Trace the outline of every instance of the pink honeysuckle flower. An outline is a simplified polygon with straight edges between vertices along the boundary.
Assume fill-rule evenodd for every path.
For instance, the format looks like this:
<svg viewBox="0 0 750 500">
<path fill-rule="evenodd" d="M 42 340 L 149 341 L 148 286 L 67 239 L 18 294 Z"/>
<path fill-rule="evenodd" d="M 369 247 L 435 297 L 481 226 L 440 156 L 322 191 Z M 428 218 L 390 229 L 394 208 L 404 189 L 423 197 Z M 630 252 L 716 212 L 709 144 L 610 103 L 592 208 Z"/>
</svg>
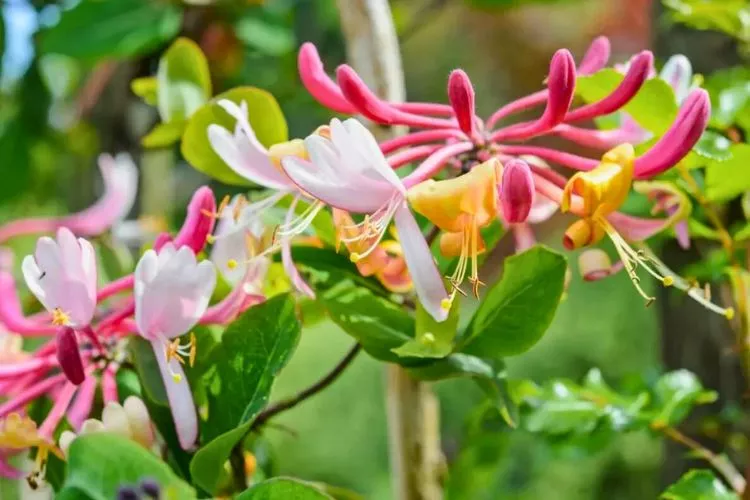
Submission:
<svg viewBox="0 0 750 500">
<path fill-rule="evenodd" d="M 129 155 L 122 153 L 114 157 L 104 154 L 99 157 L 99 168 L 104 182 L 104 192 L 101 198 L 91 206 L 84 210 L 70 215 L 59 217 L 19 219 L 11 222 L 0 227 L 0 244 L 13 237 L 43 233 L 53 233 L 63 227 L 67 228 L 75 234 L 81 236 L 94 236 L 102 233 L 124 219 L 134 204 L 138 185 L 138 170 Z"/>
<path fill-rule="evenodd" d="M 308 198 L 305 193 L 300 192 L 296 185 L 275 165 L 270 152 L 257 138 L 249 122 L 247 106 L 243 101 L 240 106 L 228 100 L 223 100 L 218 103 L 228 114 L 237 120 L 233 133 L 218 124 L 209 125 L 208 136 L 213 149 L 234 172 L 250 181 L 274 192 L 269 197 L 243 207 L 241 216 L 235 217 L 237 222 L 251 224 L 263 210 L 276 204 L 288 194 L 294 197 L 283 223 L 276 232 L 278 241 L 272 249 L 280 249 L 284 268 L 296 289 L 307 296 L 314 297 L 314 292 L 301 277 L 293 263 L 291 253 L 292 238 L 305 232 L 317 214 L 325 206 L 320 202 L 314 200 L 310 207 L 297 217 L 295 211 L 299 200 Z"/>
<path fill-rule="evenodd" d="M 198 426 L 196 411 L 190 390 L 181 365 L 183 355 L 194 359 L 195 345 L 193 341 L 186 347 L 172 340 L 188 332 L 199 320 L 206 310 L 216 282 L 216 270 L 211 262 L 205 261 L 198 263 L 194 253 L 186 246 L 176 250 L 172 244 L 165 244 L 158 253 L 152 250 L 147 251 L 138 263 L 135 272 L 135 319 L 139 334 L 151 343 L 162 375 L 181 446 L 186 450 L 192 448 L 197 438 Z"/>
<path fill-rule="evenodd" d="M 30 290 L 53 317 L 53 322 L 59 326 L 70 326 L 76 328 L 82 328 L 89 325 L 93 317 L 97 302 L 96 293 L 97 280 L 96 257 L 92 244 L 82 238 L 76 238 L 68 228 L 60 228 L 57 233 L 57 240 L 45 236 L 38 240 L 34 255 L 25 256 L 22 265 L 23 276 Z"/>
<path fill-rule="evenodd" d="M 167 243 L 171 242 L 175 248 L 187 247 L 195 254 L 199 253 L 205 246 L 214 227 L 215 221 L 216 202 L 212 190 L 206 186 L 202 186 L 195 191 L 188 205 L 186 217 L 177 235 L 173 238 L 167 233 L 161 234 L 154 243 L 154 248 L 158 251 Z"/>
<path fill-rule="evenodd" d="M 448 296 L 427 244 L 406 202 L 407 185 L 395 173 L 387 162 L 371 133 L 358 120 L 350 119 L 343 122 L 334 118 L 330 124 L 330 139 L 317 135 L 308 136 L 304 142 L 310 161 L 294 156 L 285 156 L 281 162 L 285 172 L 301 189 L 334 208 L 354 213 L 367 214 L 365 222 L 356 226 L 360 233 L 355 239 L 359 238 L 370 243 L 370 247 L 361 253 L 352 253 L 351 257 L 354 262 L 366 257 L 377 248 L 391 221 L 395 221 L 405 261 L 411 275 L 417 295 L 427 311 L 440 322 L 448 316 L 445 304 Z"/>
</svg>

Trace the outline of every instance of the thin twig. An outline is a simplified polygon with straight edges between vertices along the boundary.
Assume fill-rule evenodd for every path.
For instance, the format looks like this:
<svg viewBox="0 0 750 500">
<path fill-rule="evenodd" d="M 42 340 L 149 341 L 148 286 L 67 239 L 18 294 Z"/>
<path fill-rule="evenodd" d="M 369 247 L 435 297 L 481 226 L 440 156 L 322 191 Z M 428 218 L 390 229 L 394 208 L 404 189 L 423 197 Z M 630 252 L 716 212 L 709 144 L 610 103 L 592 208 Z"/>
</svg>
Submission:
<svg viewBox="0 0 750 500">
<path fill-rule="evenodd" d="M 718 455 L 688 436 L 685 435 L 678 430 L 672 427 L 658 427 L 652 426 L 653 429 L 660 432 L 665 436 L 672 440 L 685 446 L 712 465 L 716 471 L 720 473 L 736 493 L 742 494 L 746 487 L 746 483 L 744 477 L 731 462 L 724 456 Z"/>
<path fill-rule="evenodd" d="M 251 430 L 259 428 L 266 422 L 273 417 L 296 406 L 300 403 L 320 392 L 330 385 L 338 378 L 357 356 L 361 349 L 361 345 L 357 342 L 331 371 L 317 382 L 290 398 L 279 402 L 267 408 L 259 414 L 252 426 Z"/>
<path fill-rule="evenodd" d="M 234 489 L 237 493 L 244 491 L 247 487 L 247 482 L 245 470 L 245 465 L 242 441 L 239 442 L 232 450 L 229 459 L 232 472 L 232 476 L 234 484 Z"/>
</svg>

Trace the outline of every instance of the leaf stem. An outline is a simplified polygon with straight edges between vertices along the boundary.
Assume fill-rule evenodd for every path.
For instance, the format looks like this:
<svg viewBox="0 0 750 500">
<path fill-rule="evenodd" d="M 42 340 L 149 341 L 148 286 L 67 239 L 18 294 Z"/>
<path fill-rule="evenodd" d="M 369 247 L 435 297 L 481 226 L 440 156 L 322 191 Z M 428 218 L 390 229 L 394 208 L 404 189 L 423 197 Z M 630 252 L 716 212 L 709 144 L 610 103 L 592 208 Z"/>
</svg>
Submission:
<svg viewBox="0 0 750 500">
<path fill-rule="evenodd" d="M 257 429 L 270 419 L 279 414 L 294 407 L 328 387 L 338 378 L 357 356 L 361 349 L 360 343 L 355 343 L 354 345 L 332 370 L 319 380 L 307 388 L 290 398 L 280 401 L 261 412 L 251 426 L 251 430 Z"/>
<path fill-rule="evenodd" d="M 705 460 L 714 467 L 715 470 L 721 474 L 734 491 L 741 495 L 746 490 L 746 482 L 743 476 L 731 462 L 726 457 L 716 454 L 693 439 L 674 428 L 669 426 L 663 427 L 652 426 L 652 429 L 662 433 L 666 437 L 685 446 L 694 452 L 701 458 Z"/>
</svg>

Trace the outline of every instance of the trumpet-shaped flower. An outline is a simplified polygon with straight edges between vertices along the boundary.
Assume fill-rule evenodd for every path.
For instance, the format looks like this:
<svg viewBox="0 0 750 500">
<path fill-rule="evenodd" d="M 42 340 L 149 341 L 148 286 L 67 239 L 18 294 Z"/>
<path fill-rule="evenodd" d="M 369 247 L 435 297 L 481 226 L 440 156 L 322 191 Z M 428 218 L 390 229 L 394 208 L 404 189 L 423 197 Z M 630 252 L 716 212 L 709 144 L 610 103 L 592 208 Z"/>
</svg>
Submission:
<svg viewBox="0 0 750 500">
<path fill-rule="evenodd" d="M 710 310 L 729 317 L 733 316 L 733 310 L 721 308 L 710 302 L 704 294 L 695 292 L 689 284 L 666 269 L 660 262 L 645 251 L 633 249 L 615 227 L 617 216 L 616 212 L 628 196 L 633 181 L 635 157 L 633 147 L 628 144 L 623 144 L 604 154 L 601 163 L 591 171 L 578 173 L 569 180 L 564 189 L 560 207 L 563 212 L 570 211 L 582 217 L 567 229 L 564 239 L 565 246 L 570 249 L 579 248 L 596 243 L 606 234 L 612 242 L 633 285 L 649 304 L 655 299 L 641 288 L 637 270 L 641 267 L 657 279 L 665 286 L 677 286 Z M 605 264 L 601 254 L 597 254 L 592 258 L 585 259 L 586 271 L 589 276 L 594 276 L 599 273 L 592 273 L 593 268 L 609 269 L 613 267 Z M 667 224 L 674 224 L 678 218 L 679 210 L 666 220 Z"/>
<path fill-rule="evenodd" d="M 34 470 L 28 478 L 33 487 L 43 473 L 50 452 L 62 459 L 63 455 L 59 449 L 52 443 L 50 438 L 42 433 L 33 420 L 18 413 L 12 413 L 0 419 L 0 474 L 11 477 L 19 477 L 21 473 L 2 463 L 2 455 L 12 454 L 33 448 L 37 448 L 37 452 Z"/>
<path fill-rule="evenodd" d="M 195 354 L 195 343 L 193 338 L 187 346 L 180 345 L 176 338 L 186 333 L 195 325 L 206 310 L 216 282 L 216 270 L 211 262 L 205 261 L 198 263 L 193 252 L 185 246 L 177 250 L 170 244 L 166 244 L 158 254 L 152 250 L 146 251 L 136 267 L 134 291 L 136 324 L 140 335 L 151 342 L 165 384 L 170 405 L 181 446 L 185 449 L 191 448 L 197 437 L 197 418 L 191 392 L 181 366 L 186 355 L 192 364 Z"/>
<path fill-rule="evenodd" d="M 279 164 L 280 156 L 297 155 L 306 159 L 306 154 L 298 140 L 274 146 L 271 151 L 261 144 L 249 123 L 247 107 L 244 102 L 239 106 L 229 100 L 220 100 L 219 105 L 237 121 L 233 132 L 213 123 L 208 129 L 208 137 L 213 149 L 231 169 L 243 178 L 276 192 L 267 198 L 243 207 L 246 217 L 240 217 L 235 214 L 235 223 L 252 223 L 263 210 L 276 204 L 287 194 L 295 197 L 289 208 L 284 223 L 276 230 L 277 244 L 272 248 L 281 250 L 284 267 L 294 286 L 301 292 L 312 297 L 314 293 L 301 277 L 294 266 L 290 248 L 292 238 L 305 232 L 317 214 L 325 206 L 319 201 L 315 201 L 298 217 L 295 212 L 299 199 L 307 196 L 286 176 Z M 248 226 L 245 230 L 253 230 Z"/>
<path fill-rule="evenodd" d="M 85 327 L 91 322 L 97 302 L 96 293 L 97 278 L 96 257 L 92 245 L 83 238 L 76 239 L 72 232 L 64 227 L 57 231 L 57 240 L 45 236 L 38 240 L 34 255 L 25 256 L 22 265 L 23 275 L 30 290 L 53 316 L 53 322 L 60 326 Z"/>
<path fill-rule="evenodd" d="M 359 241 L 371 242 L 369 247 L 360 252 L 351 253 L 351 258 L 355 262 L 365 258 L 377 249 L 391 222 L 395 221 L 405 261 L 411 275 L 417 294 L 427 311 L 440 322 L 448 316 L 445 306 L 447 294 L 427 244 L 406 202 L 407 188 L 386 161 L 371 133 L 358 120 L 350 119 L 343 122 L 333 118 L 330 125 L 330 139 L 315 133 L 304 140 L 310 161 L 294 156 L 284 157 L 281 162 L 285 172 L 301 189 L 318 199 L 335 208 L 354 213 L 365 214 L 364 221 L 345 230 L 341 241 L 352 243 Z M 357 234 L 352 238 L 345 236 L 350 230 L 357 230 Z"/>
<path fill-rule="evenodd" d="M 470 281 L 474 292 L 478 297 L 479 282 L 477 256 L 485 250 L 485 245 L 479 230 L 497 219 L 497 191 L 502 172 L 502 166 L 497 158 L 493 158 L 460 177 L 441 181 L 427 180 L 409 189 L 408 194 L 409 201 L 414 210 L 423 215 L 443 231 L 440 241 L 441 252 L 446 256 L 459 258 L 456 268 L 450 279 L 453 289 L 446 307 L 450 308 L 450 304 L 470 268 Z"/>
</svg>

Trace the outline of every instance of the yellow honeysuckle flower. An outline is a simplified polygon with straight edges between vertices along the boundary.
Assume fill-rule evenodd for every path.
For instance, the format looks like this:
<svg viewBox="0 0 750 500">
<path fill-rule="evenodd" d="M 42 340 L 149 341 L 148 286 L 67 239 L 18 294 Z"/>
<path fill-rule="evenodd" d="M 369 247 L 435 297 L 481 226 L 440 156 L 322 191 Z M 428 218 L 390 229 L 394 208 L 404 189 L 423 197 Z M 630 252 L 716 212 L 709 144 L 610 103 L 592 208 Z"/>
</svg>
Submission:
<svg viewBox="0 0 750 500">
<path fill-rule="evenodd" d="M 497 188 L 503 166 L 496 157 L 473 168 L 468 173 L 456 178 L 439 181 L 428 180 L 408 189 L 407 199 L 414 210 L 427 218 L 445 233 L 441 236 L 440 245 L 441 252 L 448 257 L 459 257 L 459 262 L 450 280 L 454 288 L 444 307 L 450 308 L 450 304 L 464 279 L 470 262 L 471 266 L 470 282 L 476 296 L 479 286 L 477 256 L 486 249 L 479 231 L 497 218 Z"/>
</svg>

